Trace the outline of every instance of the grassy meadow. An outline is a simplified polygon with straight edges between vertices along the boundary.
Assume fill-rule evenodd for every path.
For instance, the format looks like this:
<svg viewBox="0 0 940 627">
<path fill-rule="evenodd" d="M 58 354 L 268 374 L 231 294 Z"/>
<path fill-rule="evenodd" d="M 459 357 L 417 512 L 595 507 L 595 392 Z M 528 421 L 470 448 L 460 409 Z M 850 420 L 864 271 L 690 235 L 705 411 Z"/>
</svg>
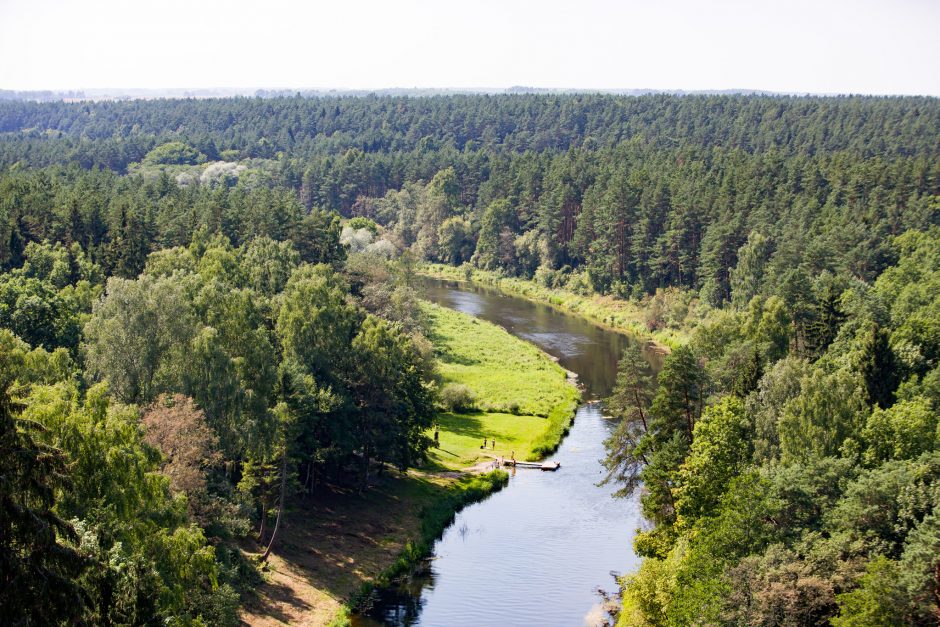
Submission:
<svg viewBox="0 0 940 627">
<path fill-rule="evenodd" d="M 513 336 L 498 326 L 458 312 L 431 304 L 424 304 L 424 310 L 428 320 L 428 336 L 438 357 L 442 384 L 463 384 L 471 390 L 475 399 L 475 410 L 467 413 L 441 413 L 438 418 L 440 447 L 431 451 L 431 466 L 446 469 L 463 469 L 488 459 L 492 455 L 508 457 L 513 451 L 517 459 L 535 459 L 554 450 L 568 426 L 580 396 L 578 390 L 567 379 L 566 371 L 536 347 Z M 484 438 L 490 443 L 495 438 L 497 446 L 481 450 Z"/>
</svg>

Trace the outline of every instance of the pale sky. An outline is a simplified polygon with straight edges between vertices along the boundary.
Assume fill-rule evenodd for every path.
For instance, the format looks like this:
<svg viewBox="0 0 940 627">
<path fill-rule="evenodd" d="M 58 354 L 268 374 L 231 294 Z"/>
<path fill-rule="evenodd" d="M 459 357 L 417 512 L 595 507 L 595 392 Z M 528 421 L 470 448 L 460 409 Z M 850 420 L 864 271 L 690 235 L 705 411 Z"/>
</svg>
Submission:
<svg viewBox="0 0 940 627">
<path fill-rule="evenodd" d="M 645 0 L 486 0 L 454 2 L 443 0 L 226 0 L 0 0 L 0 89 L 159 88 L 335 88 L 374 89 L 392 87 L 503 88 L 516 85 L 565 88 L 752 89 L 791 92 L 940 95 L 940 0 Z"/>
</svg>

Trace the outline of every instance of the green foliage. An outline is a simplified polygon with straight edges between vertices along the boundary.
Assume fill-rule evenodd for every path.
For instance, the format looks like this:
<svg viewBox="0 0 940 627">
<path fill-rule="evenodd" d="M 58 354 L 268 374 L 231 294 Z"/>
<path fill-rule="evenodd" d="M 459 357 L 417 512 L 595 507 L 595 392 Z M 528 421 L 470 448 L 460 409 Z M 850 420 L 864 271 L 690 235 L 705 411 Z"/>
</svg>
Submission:
<svg viewBox="0 0 940 627">
<path fill-rule="evenodd" d="M 476 264 L 483 269 L 492 270 L 507 264 L 506 256 L 509 255 L 510 263 L 512 256 L 512 248 L 506 246 L 514 243 L 511 239 L 507 242 L 503 236 L 504 229 L 510 229 L 514 215 L 512 208 L 508 202 L 504 200 L 495 202 L 488 206 L 482 216 L 479 235 L 474 256 Z"/>
<path fill-rule="evenodd" d="M 205 161 L 207 157 L 183 142 L 175 141 L 166 143 L 156 147 L 148 153 L 144 158 L 145 163 L 153 165 L 193 165 Z"/>
<path fill-rule="evenodd" d="M 171 278 L 156 279 L 145 275 L 135 281 L 117 278 L 108 279 L 105 298 L 97 303 L 84 329 L 86 365 L 90 377 L 94 380 L 107 380 L 117 398 L 126 403 L 146 403 L 152 401 L 161 390 L 178 389 L 188 346 L 195 332 L 194 323 L 185 295 L 179 283 Z"/>
<path fill-rule="evenodd" d="M 832 623 L 835 627 L 878 626 L 890 627 L 897 624 L 905 612 L 905 596 L 901 581 L 900 565 L 880 555 L 867 564 L 866 573 L 860 578 L 857 589 L 842 594 L 837 597 L 840 605 L 840 615 L 833 618 Z"/>
<path fill-rule="evenodd" d="M 471 258 L 473 243 L 473 232 L 470 222 L 465 219 L 455 216 L 445 220 L 440 224 L 438 235 L 440 254 L 443 261 L 454 265 L 458 265 Z"/>
<path fill-rule="evenodd" d="M 677 485 L 674 489 L 677 515 L 681 518 L 692 520 L 711 514 L 731 480 L 741 473 L 751 460 L 752 427 L 744 412 L 744 404 L 736 397 L 725 397 L 722 401 L 706 409 L 694 429 L 694 435 L 689 454 L 680 469 Z"/>
<path fill-rule="evenodd" d="M 781 458 L 786 463 L 820 457 L 851 453 L 850 441 L 857 446 L 861 439 L 861 432 L 866 411 L 864 401 L 859 394 L 859 381 L 853 373 L 843 370 L 828 375 L 816 367 L 800 381 L 800 393 L 785 404 L 778 424 Z"/>
<path fill-rule="evenodd" d="M 742 308 L 758 295 L 763 281 L 766 262 L 769 256 L 770 248 L 770 243 L 766 237 L 757 231 L 751 231 L 747 241 L 737 252 L 737 263 L 730 275 L 731 302 L 738 309 Z"/>
<path fill-rule="evenodd" d="M 707 381 L 705 373 L 696 356 L 689 347 L 679 347 L 667 357 L 657 379 L 658 387 L 650 411 L 654 422 L 651 428 L 653 441 L 667 441 L 679 434 L 686 447 L 692 443 L 694 426 L 701 415 L 707 394 Z"/>
<path fill-rule="evenodd" d="M 623 623 L 636 624 L 935 624 L 937 532 L 936 527 L 938 435 L 936 369 L 922 356 L 931 352 L 929 325 L 910 326 L 910 319 L 931 320 L 934 297 L 904 283 L 906 279 L 931 284 L 934 271 L 930 237 L 911 234 L 899 238 L 901 259 L 878 279 L 874 289 L 825 272 L 813 285 L 798 272 L 789 274 L 778 297 L 751 299 L 746 313 L 711 312 L 693 333 L 691 345 L 704 358 L 717 390 L 732 394 L 714 398 L 695 425 L 690 447 L 685 448 L 680 431 L 654 454 L 641 473 L 645 481 L 644 512 L 659 512 L 654 529 L 637 534 L 634 548 L 647 558 L 638 572 L 625 580 Z M 757 371 L 766 370 L 750 391 L 738 387 L 747 362 L 735 357 L 755 348 Z M 670 381 L 659 379 L 657 400 Z M 670 496 L 677 517 L 669 516 Z M 755 483 L 737 483 L 750 475 Z M 908 295 L 914 307 L 903 308 Z M 746 393 L 743 405 L 734 396 Z M 905 384 L 896 382 L 910 372 Z"/>
<path fill-rule="evenodd" d="M 605 406 L 612 415 L 620 421 L 605 443 L 608 453 L 604 463 L 608 473 L 603 482 L 616 481 L 620 486 L 616 496 L 627 496 L 633 493 L 640 484 L 643 465 L 648 462 L 645 452 L 650 425 L 651 385 L 650 367 L 636 344 L 630 344 L 624 351 L 618 364 L 617 378 L 610 397 L 605 402 Z"/>
<path fill-rule="evenodd" d="M 355 357 L 356 368 L 350 386 L 357 400 L 358 421 L 363 425 L 358 437 L 366 457 L 373 454 L 403 470 L 423 460 L 432 440 L 424 432 L 431 427 L 434 415 L 434 394 L 428 384 L 431 377 L 427 364 L 408 337 L 399 328 L 373 316 L 368 316 L 363 322 L 358 333 L 351 343 L 351 349 Z"/>
<path fill-rule="evenodd" d="M 75 349 L 79 335 L 80 319 L 56 289 L 52 283 L 33 278 L 8 274 L 0 278 L 0 325 L 10 330 L 30 344 L 52 350 L 60 346 Z"/>
<path fill-rule="evenodd" d="M 313 264 L 326 263 L 340 264 L 346 259 L 346 250 L 340 242 L 341 220 L 339 216 L 331 212 L 314 209 L 297 223 L 290 237 L 301 258 L 304 262 Z"/>
<path fill-rule="evenodd" d="M 458 413 L 467 413 L 474 410 L 476 405 L 476 398 L 470 388 L 466 385 L 454 383 L 447 383 L 441 390 L 439 395 L 441 404 L 446 411 Z"/>
<path fill-rule="evenodd" d="M 912 459 L 923 453 L 940 448 L 940 433 L 937 412 L 926 398 L 917 397 L 911 400 L 900 401 L 885 411 L 877 406 L 869 417 L 862 435 L 866 445 L 864 456 L 866 462 L 873 465 L 893 459 Z"/>
<path fill-rule="evenodd" d="M 0 349 L 0 482 L 0 619 L 11 624 L 18 622 L 45 624 L 79 620 L 87 602 L 87 594 L 76 580 L 90 564 L 89 559 L 74 547 L 77 536 L 72 525 L 65 521 L 55 509 L 58 491 L 69 486 L 68 459 L 61 449 L 42 441 L 42 425 L 31 420 L 18 418 L 13 414 L 22 407 L 10 397 L 17 380 L 25 368 L 23 352 L 11 341 L 12 337 L 4 330 L 4 345 Z"/>
<path fill-rule="evenodd" d="M 872 324 L 867 330 L 863 331 L 857 355 L 855 369 L 863 376 L 868 399 L 871 404 L 884 408 L 888 407 L 894 402 L 894 393 L 898 383 L 898 364 L 889 343 L 889 334 L 876 324 Z"/>
<path fill-rule="evenodd" d="M 349 361 L 348 349 L 359 323 L 359 314 L 346 303 L 347 289 L 340 276 L 324 265 L 312 266 L 301 266 L 291 274 L 281 298 L 275 331 L 284 354 L 284 359 L 298 364 L 315 377 L 323 377 L 326 382 L 336 376 L 336 366 Z"/>
<path fill-rule="evenodd" d="M 346 225 L 355 230 L 363 229 L 363 228 L 368 230 L 374 235 L 378 235 L 378 226 L 374 220 L 361 216 L 357 216 L 349 219 L 346 223 Z"/>
</svg>

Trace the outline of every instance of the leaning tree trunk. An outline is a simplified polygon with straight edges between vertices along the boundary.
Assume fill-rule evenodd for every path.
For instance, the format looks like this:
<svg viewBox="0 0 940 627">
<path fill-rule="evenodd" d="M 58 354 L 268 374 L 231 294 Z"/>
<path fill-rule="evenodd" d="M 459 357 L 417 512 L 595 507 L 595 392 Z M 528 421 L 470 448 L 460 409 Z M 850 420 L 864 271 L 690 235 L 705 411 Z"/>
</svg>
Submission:
<svg viewBox="0 0 940 627">
<path fill-rule="evenodd" d="M 278 511 L 274 527 L 270 541 L 265 551 L 261 557 L 262 562 L 266 561 L 272 550 L 282 518 L 285 505 L 286 491 L 287 465 L 287 446 L 282 454 L 281 475 L 281 481 L 279 502 Z"/>
</svg>

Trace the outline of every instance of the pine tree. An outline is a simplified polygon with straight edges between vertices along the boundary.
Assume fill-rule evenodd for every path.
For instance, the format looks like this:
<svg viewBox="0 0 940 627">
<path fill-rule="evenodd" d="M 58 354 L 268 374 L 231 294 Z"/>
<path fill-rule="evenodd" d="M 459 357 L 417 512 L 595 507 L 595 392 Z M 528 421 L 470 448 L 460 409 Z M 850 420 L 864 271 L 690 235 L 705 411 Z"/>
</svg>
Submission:
<svg viewBox="0 0 940 627">
<path fill-rule="evenodd" d="M 641 483 L 640 472 L 648 462 L 644 449 L 644 439 L 649 432 L 650 406 L 653 391 L 649 365 L 636 344 L 630 344 L 624 351 L 618 366 L 616 383 L 611 395 L 605 402 L 605 407 L 619 422 L 611 435 L 605 442 L 608 454 L 604 462 L 608 472 L 602 483 L 615 482 L 622 487 L 616 492 L 616 496 L 630 496 Z"/>
</svg>

